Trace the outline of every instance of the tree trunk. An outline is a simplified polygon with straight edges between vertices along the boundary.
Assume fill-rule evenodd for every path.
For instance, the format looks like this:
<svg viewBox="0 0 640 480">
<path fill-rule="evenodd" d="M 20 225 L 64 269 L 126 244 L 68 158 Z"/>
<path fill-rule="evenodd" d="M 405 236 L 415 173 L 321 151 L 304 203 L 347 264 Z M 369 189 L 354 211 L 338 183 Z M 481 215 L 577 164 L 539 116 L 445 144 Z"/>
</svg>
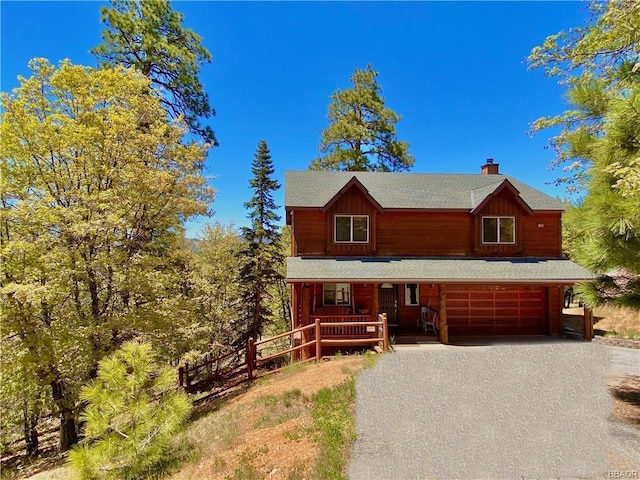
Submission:
<svg viewBox="0 0 640 480">
<path fill-rule="evenodd" d="M 38 415 L 32 412 L 29 412 L 27 400 L 26 402 L 25 400 L 23 408 L 23 416 L 24 436 L 26 447 L 27 456 L 34 459 L 39 453 L 39 437 L 37 429 L 37 424 L 39 419 Z"/>
<path fill-rule="evenodd" d="M 69 393 L 64 383 L 61 379 L 57 379 L 51 382 L 52 394 L 53 399 L 59 411 L 60 418 L 59 443 L 59 449 L 61 453 L 69 450 L 74 445 L 78 442 L 78 437 L 76 425 L 76 418 L 73 407 L 73 403 L 69 398 Z"/>
</svg>

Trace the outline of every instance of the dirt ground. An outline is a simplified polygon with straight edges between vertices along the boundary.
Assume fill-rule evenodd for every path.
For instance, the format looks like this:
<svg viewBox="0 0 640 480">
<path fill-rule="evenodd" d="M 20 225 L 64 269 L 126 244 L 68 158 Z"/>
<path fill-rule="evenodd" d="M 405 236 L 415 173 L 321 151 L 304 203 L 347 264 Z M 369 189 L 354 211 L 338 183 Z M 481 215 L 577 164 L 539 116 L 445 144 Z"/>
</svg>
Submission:
<svg viewBox="0 0 640 480">
<path fill-rule="evenodd" d="M 202 418 L 189 428 L 188 437 L 202 452 L 200 463 L 187 465 L 168 478 L 175 480 L 187 480 L 195 478 L 219 479 L 232 478 L 251 478 L 282 479 L 307 478 L 318 454 L 318 448 L 313 438 L 304 432 L 313 423 L 307 402 L 319 389 L 332 387 L 347 381 L 363 368 L 363 356 L 346 356 L 317 364 L 309 364 L 300 370 L 275 376 L 266 380 L 230 401 L 219 413 Z M 279 403 L 266 406 L 289 392 L 294 392 L 289 405 Z"/>
</svg>

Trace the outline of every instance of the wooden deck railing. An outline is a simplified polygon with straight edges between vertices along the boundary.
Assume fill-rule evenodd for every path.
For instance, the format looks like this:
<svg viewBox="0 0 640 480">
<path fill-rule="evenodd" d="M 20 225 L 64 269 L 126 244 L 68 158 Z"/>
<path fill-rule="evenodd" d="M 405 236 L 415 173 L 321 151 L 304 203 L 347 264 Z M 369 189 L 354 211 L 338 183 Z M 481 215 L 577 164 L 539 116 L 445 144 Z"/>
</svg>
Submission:
<svg viewBox="0 0 640 480">
<path fill-rule="evenodd" d="M 367 332 L 367 326 L 371 327 L 371 315 L 314 315 L 312 318 L 320 320 L 321 324 L 321 332 L 323 336 L 368 336 L 372 332 Z"/>
<path fill-rule="evenodd" d="M 316 316 L 313 324 L 297 328 L 276 336 L 255 342 L 251 339 L 242 347 L 218 357 L 210 357 L 195 365 L 186 364 L 178 369 L 178 386 L 189 392 L 208 391 L 217 388 L 221 392 L 244 382 L 279 371 L 281 368 L 267 369 L 263 366 L 288 355 L 293 361 L 304 362 L 322 360 L 322 346 L 345 346 L 378 345 L 383 351 L 387 351 L 389 343 L 386 314 L 380 314 L 377 321 L 363 321 L 372 317 L 359 315 L 337 316 Z M 288 348 L 278 349 L 273 353 L 267 353 L 281 340 L 287 338 Z M 313 351 L 315 355 L 308 354 Z"/>
</svg>

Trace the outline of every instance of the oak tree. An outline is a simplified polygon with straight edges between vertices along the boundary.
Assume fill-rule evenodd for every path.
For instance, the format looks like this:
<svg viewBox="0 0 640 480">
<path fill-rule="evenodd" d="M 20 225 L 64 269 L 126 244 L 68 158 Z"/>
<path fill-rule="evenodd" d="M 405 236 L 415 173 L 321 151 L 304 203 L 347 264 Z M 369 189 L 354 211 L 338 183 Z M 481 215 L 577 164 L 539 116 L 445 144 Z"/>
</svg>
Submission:
<svg viewBox="0 0 640 480">
<path fill-rule="evenodd" d="M 176 240 L 182 235 L 182 222 L 192 216 L 206 213 L 213 196 L 200 172 L 207 146 L 183 140 L 187 130 L 183 123 L 169 123 L 157 96 L 147 94 L 150 81 L 135 70 L 121 67 L 96 70 L 63 62 L 57 69 L 42 58 L 31 61 L 32 77 L 20 79 L 20 87 L 1 96 L 0 139 L 0 241 L 2 316 L 0 327 L 3 338 L 13 338 L 26 371 L 32 372 L 41 389 L 48 388 L 61 422 L 60 449 L 67 450 L 77 439 L 78 391 L 84 382 L 95 375 L 99 360 L 114 351 L 123 341 L 157 329 L 164 330 L 172 316 L 165 301 L 170 292 L 171 253 Z"/>
</svg>

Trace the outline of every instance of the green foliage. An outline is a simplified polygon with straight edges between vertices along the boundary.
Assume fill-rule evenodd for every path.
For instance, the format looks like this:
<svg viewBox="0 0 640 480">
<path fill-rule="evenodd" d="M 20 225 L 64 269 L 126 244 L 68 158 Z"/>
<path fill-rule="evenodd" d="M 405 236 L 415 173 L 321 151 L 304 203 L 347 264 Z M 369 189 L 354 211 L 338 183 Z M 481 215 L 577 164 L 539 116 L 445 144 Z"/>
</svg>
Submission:
<svg viewBox="0 0 640 480">
<path fill-rule="evenodd" d="M 181 324 L 178 328 L 183 360 L 192 363 L 200 361 L 204 355 L 210 352 L 214 355 L 223 354 L 234 344 L 239 336 L 234 322 L 242 316 L 242 290 L 239 278 L 244 261 L 241 253 L 245 245 L 239 231 L 235 226 L 213 223 L 205 227 L 202 239 L 195 244 L 189 258 L 185 276 L 189 291 L 190 311 L 184 313 L 188 321 Z M 175 335 L 175 331 L 171 331 L 170 335 Z"/>
<path fill-rule="evenodd" d="M 242 228 L 245 243 L 243 254 L 245 261 L 241 273 L 241 281 L 244 291 L 244 325 L 238 330 L 246 332 L 241 341 L 250 337 L 257 339 L 263 332 L 265 326 L 274 318 L 270 306 L 273 301 L 273 286 L 283 282 L 283 268 L 284 258 L 280 244 L 281 237 L 277 223 L 280 219 L 276 212 L 277 208 L 272 194 L 281 186 L 273 179 L 274 169 L 267 142 L 260 140 L 252 165 L 253 177 L 249 183 L 254 192 L 253 198 L 243 205 L 249 210 L 248 217 L 251 221 L 251 226 Z"/>
<path fill-rule="evenodd" d="M 589 179 L 587 194 L 580 205 L 569 210 L 565 221 L 571 234 L 570 254 L 575 260 L 601 276 L 596 282 L 580 287 L 579 294 L 591 305 L 606 303 L 640 309 L 640 220 L 640 191 L 637 187 L 638 175 L 637 165 L 640 154 L 640 84 L 630 85 L 624 92 L 609 100 L 602 118 L 602 127 L 598 133 L 587 132 L 583 129 L 574 132 L 569 138 L 569 147 L 590 160 Z"/>
<path fill-rule="evenodd" d="M 182 427 L 190 412 L 191 404 L 186 395 L 175 388 L 175 371 L 168 367 L 161 367 L 154 361 L 151 345 L 128 342 L 111 356 L 100 361 L 97 377 L 81 390 L 81 398 L 88 404 L 81 417 L 85 422 L 85 439 L 69 453 L 69 462 L 82 479 L 132 479 L 144 477 L 156 472 L 159 466 L 166 464 L 171 454 L 173 437 Z"/>
<path fill-rule="evenodd" d="M 557 154 L 555 165 L 563 165 L 568 174 L 557 181 L 569 183 L 570 190 L 587 189 L 587 194 L 578 206 L 569 209 L 565 218 L 564 249 L 574 260 L 600 275 L 598 280 L 580 287 L 578 291 L 588 304 L 597 305 L 603 303 L 640 308 L 640 173 L 640 114 L 640 3 L 633 0 L 615 0 L 607 3 L 591 3 L 591 18 L 585 27 L 574 28 L 548 37 L 543 45 L 532 50 L 529 60 L 532 68 L 542 68 L 547 75 L 558 77 L 568 88 L 567 97 L 572 108 L 557 116 L 538 119 L 533 125 L 534 132 L 549 127 L 561 127 L 552 142 Z"/>
<path fill-rule="evenodd" d="M 329 106 L 328 118 L 330 125 L 323 132 L 320 147 L 321 155 L 310 164 L 310 169 L 321 170 L 354 171 L 400 171 L 407 170 L 414 164 L 414 158 L 408 151 L 409 143 L 396 140 L 395 124 L 400 120 L 400 116 L 385 106 L 380 87 L 377 82 L 378 73 L 369 65 L 364 69 L 356 69 L 350 78 L 354 88 L 334 92 L 331 97 L 332 102 Z"/>
<path fill-rule="evenodd" d="M 353 407 L 355 400 L 355 380 L 351 380 L 331 389 L 325 387 L 313 396 L 313 405 L 312 409 L 313 425 L 320 448 L 320 452 L 316 467 L 317 477 L 326 480 L 343 480 L 347 478 L 346 469 L 349 452 L 355 439 L 355 420 L 353 414 Z"/>
<path fill-rule="evenodd" d="M 163 106 L 173 119 L 183 114 L 186 123 L 192 132 L 198 135 L 210 144 L 218 145 L 211 127 L 202 125 L 199 118 L 208 118 L 215 114 L 209 103 L 208 96 L 198 78 L 200 66 L 211 61 L 211 54 L 201 44 L 202 38 L 192 31 L 183 27 L 183 14 L 173 11 L 169 1 L 147 0 L 111 0 L 111 7 L 101 7 L 101 18 L 106 27 L 102 34 L 104 43 L 91 50 L 101 61 L 102 66 L 133 66 L 150 79 L 152 88 L 161 94 Z"/>
<path fill-rule="evenodd" d="M 547 76 L 557 77 L 560 82 L 568 86 L 568 97 L 573 107 L 559 115 L 539 118 L 532 125 L 532 131 L 537 132 L 543 129 L 557 127 L 559 132 L 550 141 L 556 152 L 555 166 L 563 166 L 566 173 L 558 179 L 557 183 L 566 183 L 572 189 L 577 190 L 584 187 L 585 173 L 589 166 L 590 159 L 569 147 L 574 136 L 584 133 L 595 134 L 601 131 L 609 101 L 623 94 L 629 86 L 637 84 L 640 79 L 639 61 L 640 55 L 640 3 L 634 0 L 615 0 L 608 2 L 590 2 L 591 17 L 585 26 L 573 28 L 548 37 L 541 46 L 535 47 L 529 55 L 529 67 L 542 69 Z"/>
<path fill-rule="evenodd" d="M 64 451 L 74 441 L 79 387 L 94 375 L 98 361 L 129 338 L 169 329 L 184 306 L 184 297 L 175 288 L 177 262 L 171 253 L 182 236 L 182 222 L 193 215 L 206 213 L 214 192 L 206 187 L 199 171 L 207 149 L 202 145 L 182 141 L 187 129 L 181 123 L 169 123 L 157 97 L 148 94 L 149 81 L 133 69 L 111 68 L 95 70 L 63 62 L 57 69 L 41 58 L 30 63 L 34 76 L 21 79 L 21 86 L 9 94 L 3 93 L 0 129 L 0 241 L 2 313 L 1 334 L 18 342 L 19 363 L 32 374 L 40 392 L 50 388 L 57 414 L 62 419 L 61 447 Z"/>
</svg>

